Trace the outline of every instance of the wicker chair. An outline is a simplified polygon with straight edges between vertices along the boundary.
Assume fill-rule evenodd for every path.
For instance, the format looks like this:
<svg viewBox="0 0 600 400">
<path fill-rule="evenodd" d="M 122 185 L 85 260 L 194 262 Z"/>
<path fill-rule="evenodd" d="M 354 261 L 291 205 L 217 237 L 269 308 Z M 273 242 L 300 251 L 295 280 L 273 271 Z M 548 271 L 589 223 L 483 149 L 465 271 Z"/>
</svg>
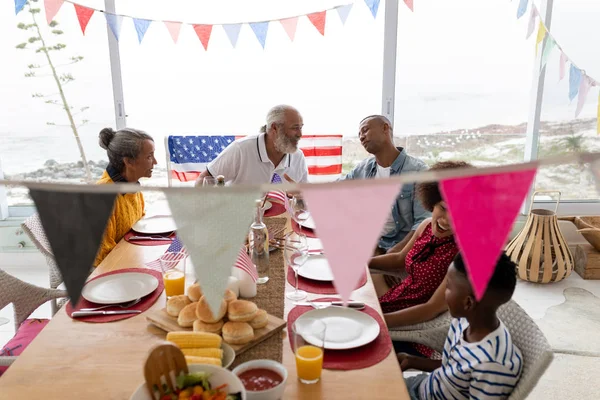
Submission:
<svg viewBox="0 0 600 400">
<path fill-rule="evenodd" d="M 524 366 L 520 380 L 508 400 L 518 400 L 525 399 L 535 386 L 553 359 L 553 353 L 550 345 L 543 334 L 535 323 L 520 306 L 512 300 L 499 309 L 498 316 L 510 331 L 513 341 L 523 354 Z M 423 344 L 441 352 L 448 333 L 450 318 L 449 314 L 445 313 L 431 321 L 422 324 L 389 330 L 393 340 L 400 340 Z M 445 328 L 441 329 L 443 324 Z"/>
<path fill-rule="evenodd" d="M 62 290 L 47 288 L 42 288 L 25 282 L 15 277 L 0 269 L 0 310 L 13 302 L 14 312 L 15 333 L 17 332 L 22 324 L 30 315 L 34 311 L 41 305 L 52 299 L 62 298 L 67 296 L 67 292 Z M 0 356 L 0 366 L 6 366 L 11 364 L 16 358 L 16 356 Z"/>
<path fill-rule="evenodd" d="M 57 289 L 62 284 L 63 280 L 55 260 L 51 247 L 44 230 L 38 213 L 35 213 L 24 221 L 21 225 L 22 229 L 30 238 L 36 247 L 46 259 L 49 270 L 49 280 L 50 288 Z M 58 302 L 55 298 L 51 300 L 51 305 L 52 315 L 67 301 L 66 297 Z"/>
</svg>

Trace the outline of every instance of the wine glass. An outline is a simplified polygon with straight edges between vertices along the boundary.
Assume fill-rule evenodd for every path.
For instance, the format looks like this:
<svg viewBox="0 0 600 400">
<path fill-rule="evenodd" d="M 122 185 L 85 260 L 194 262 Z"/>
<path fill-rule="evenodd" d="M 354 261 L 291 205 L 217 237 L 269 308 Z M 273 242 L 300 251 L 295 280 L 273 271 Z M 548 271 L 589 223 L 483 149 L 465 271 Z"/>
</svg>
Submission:
<svg viewBox="0 0 600 400">
<path fill-rule="evenodd" d="M 216 186 L 217 184 L 217 179 L 211 176 L 208 176 L 203 178 L 203 184 L 202 182 L 203 187 L 209 187 Z"/>
<path fill-rule="evenodd" d="M 293 220 L 298 224 L 302 230 L 302 223 L 309 219 L 310 215 L 308 211 L 305 203 L 302 197 L 297 195 L 289 198 L 289 211 Z"/>
<path fill-rule="evenodd" d="M 308 258 L 308 243 L 305 235 L 294 232 L 290 232 L 285 237 L 284 255 L 287 265 L 293 269 L 295 274 L 295 289 L 285 294 L 287 298 L 293 301 L 299 301 L 307 297 L 307 293 L 302 290 L 298 290 L 298 271 Z"/>
</svg>

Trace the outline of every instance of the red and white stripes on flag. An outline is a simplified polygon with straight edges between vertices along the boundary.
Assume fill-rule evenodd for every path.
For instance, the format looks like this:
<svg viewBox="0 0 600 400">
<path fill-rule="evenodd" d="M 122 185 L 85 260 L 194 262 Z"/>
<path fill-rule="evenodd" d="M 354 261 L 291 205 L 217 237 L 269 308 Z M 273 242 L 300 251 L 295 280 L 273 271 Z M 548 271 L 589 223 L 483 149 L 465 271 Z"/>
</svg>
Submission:
<svg viewBox="0 0 600 400">
<path fill-rule="evenodd" d="M 303 152 L 307 162 L 310 182 L 324 182 L 333 181 L 341 177 L 342 171 L 342 145 L 343 135 L 304 135 L 300 141 L 299 146 Z"/>
<path fill-rule="evenodd" d="M 163 272 L 163 268 L 168 269 L 175 267 L 177 264 L 177 262 L 184 258 L 189 257 L 186 249 L 182 247 L 181 251 L 176 252 L 167 250 L 161 257 L 153 261 L 149 262 L 145 264 L 148 268 Z"/>
<path fill-rule="evenodd" d="M 258 278 L 257 270 L 251 259 L 247 253 L 244 245 L 240 250 L 239 254 L 234 267 L 239 269 L 249 274 L 253 281 L 256 282 Z"/>
</svg>

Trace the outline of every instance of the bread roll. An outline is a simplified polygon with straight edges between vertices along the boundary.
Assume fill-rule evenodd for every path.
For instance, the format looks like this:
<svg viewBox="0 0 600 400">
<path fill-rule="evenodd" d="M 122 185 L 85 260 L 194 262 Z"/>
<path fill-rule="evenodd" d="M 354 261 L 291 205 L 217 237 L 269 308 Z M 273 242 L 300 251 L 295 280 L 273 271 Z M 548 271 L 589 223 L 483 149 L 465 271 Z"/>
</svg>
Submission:
<svg viewBox="0 0 600 400">
<path fill-rule="evenodd" d="M 244 322 L 228 322 L 223 325 L 222 332 L 223 340 L 230 344 L 237 344 L 239 345 L 248 343 L 254 339 L 254 332 L 252 328 L 248 323 Z"/>
<path fill-rule="evenodd" d="M 259 309 L 256 314 L 255 316 L 249 323 L 253 329 L 260 329 L 265 327 L 268 323 L 268 316 L 266 311 L 262 309 Z"/>
<path fill-rule="evenodd" d="M 228 320 L 236 322 L 248 322 L 252 320 L 255 316 L 258 310 L 256 304 L 252 302 L 244 300 L 234 300 L 229 303 L 228 308 Z"/>
<path fill-rule="evenodd" d="M 166 307 L 166 310 L 168 314 L 174 317 L 178 317 L 179 314 L 183 308 L 192 303 L 186 295 L 180 295 L 178 296 L 174 296 L 168 299 Z"/>
<path fill-rule="evenodd" d="M 189 287 L 187 291 L 187 295 L 192 302 L 196 302 L 199 301 L 202 296 L 202 292 L 200 287 L 198 283 L 195 283 Z"/>
<path fill-rule="evenodd" d="M 237 297 L 235 293 L 231 290 L 227 289 L 225 292 L 224 299 L 228 304 L 232 301 L 237 300 Z"/>
<path fill-rule="evenodd" d="M 221 320 L 215 323 L 206 323 L 198 319 L 198 320 L 194 321 L 193 326 L 193 331 L 206 332 L 211 333 L 220 334 L 223 326 L 223 321 Z"/>
<path fill-rule="evenodd" d="M 220 307 L 217 313 L 217 315 L 213 315 L 207 301 L 203 295 L 197 304 L 196 313 L 197 318 L 206 323 L 215 323 L 222 319 L 225 315 L 227 311 L 227 302 L 224 300 L 222 300 Z"/>
<path fill-rule="evenodd" d="M 194 322 L 197 318 L 196 313 L 196 309 L 198 302 L 194 303 L 191 303 L 184 307 L 179 314 L 177 322 L 182 327 L 192 327 Z"/>
</svg>

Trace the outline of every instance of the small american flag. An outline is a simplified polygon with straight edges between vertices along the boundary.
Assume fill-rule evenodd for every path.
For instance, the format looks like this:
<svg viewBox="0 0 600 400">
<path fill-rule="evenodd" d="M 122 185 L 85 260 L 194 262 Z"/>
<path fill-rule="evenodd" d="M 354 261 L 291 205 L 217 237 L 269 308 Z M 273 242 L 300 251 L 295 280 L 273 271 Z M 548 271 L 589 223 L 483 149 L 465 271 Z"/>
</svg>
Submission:
<svg viewBox="0 0 600 400">
<path fill-rule="evenodd" d="M 163 264 L 167 263 L 173 263 L 173 267 L 180 259 L 187 257 L 187 251 L 182 243 L 178 237 L 175 237 L 172 243 L 169 247 L 161 257 L 155 260 L 145 264 L 149 268 L 160 271 L 162 272 Z"/>
<path fill-rule="evenodd" d="M 257 270 L 251 259 L 247 253 L 244 245 L 240 250 L 238 257 L 234 266 L 235 267 L 249 274 L 253 281 L 256 282 L 258 278 Z"/>
<path fill-rule="evenodd" d="M 287 202 L 287 197 L 285 192 L 283 191 L 271 191 L 266 194 L 267 199 L 272 199 L 282 203 L 285 205 Z M 280 176 L 276 173 L 275 172 L 272 178 L 271 183 L 276 184 L 281 184 L 282 180 Z"/>
</svg>

